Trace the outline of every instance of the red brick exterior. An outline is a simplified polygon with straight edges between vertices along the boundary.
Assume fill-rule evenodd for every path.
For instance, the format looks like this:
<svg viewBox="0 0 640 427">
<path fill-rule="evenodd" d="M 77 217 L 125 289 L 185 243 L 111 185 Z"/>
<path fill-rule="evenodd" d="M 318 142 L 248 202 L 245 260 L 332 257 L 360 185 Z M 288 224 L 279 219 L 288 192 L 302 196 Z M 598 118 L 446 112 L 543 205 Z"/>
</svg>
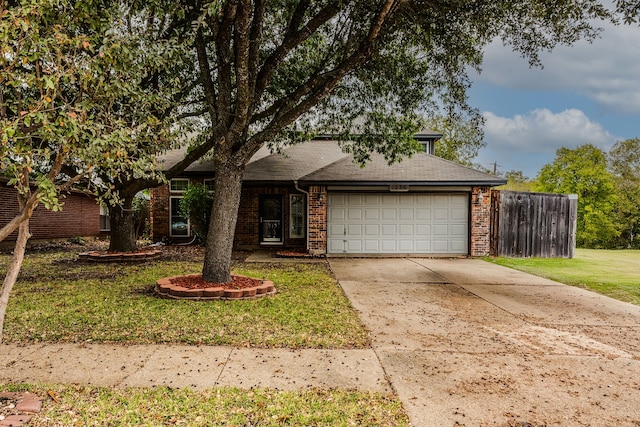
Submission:
<svg viewBox="0 0 640 427">
<path fill-rule="evenodd" d="M 73 192 L 64 193 L 62 200 L 64 204 L 61 211 L 53 212 L 40 205 L 36 208 L 30 221 L 31 240 L 70 238 L 75 237 L 98 237 L 100 233 L 100 207 L 94 198 L 85 194 Z M 0 182 L 0 227 L 4 226 L 14 218 L 19 211 L 16 190 L 7 186 L 4 182 Z M 9 236 L 7 240 L 14 240 L 18 237 L 16 231 Z"/>
<path fill-rule="evenodd" d="M 245 186 L 242 191 L 234 244 L 235 249 L 255 249 L 260 247 L 260 232 L 259 211 L 261 195 L 279 195 L 283 196 L 284 222 L 283 226 L 284 240 L 281 247 L 292 248 L 304 250 L 308 243 L 308 251 L 313 254 L 325 254 L 327 250 L 327 188 L 323 186 L 309 186 L 308 191 L 308 237 L 293 239 L 289 237 L 289 195 L 294 194 L 302 194 L 293 186 Z M 484 256 L 489 254 L 490 248 L 490 220 L 491 196 L 490 187 L 473 187 L 471 196 L 470 217 L 470 256 Z M 180 240 L 169 236 L 169 185 L 156 188 L 152 191 L 151 204 L 151 217 L 152 237 L 154 241 L 168 240 Z M 202 180 L 191 180 L 191 182 L 202 182 Z"/>
<path fill-rule="evenodd" d="M 167 240 L 169 237 L 170 215 L 169 208 L 169 184 L 151 189 L 150 196 L 150 219 L 151 239 L 156 242 Z"/>
<path fill-rule="evenodd" d="M 327 249 L 327 191 L 325 186 L 310 186 L 309 191 L 309 240 L 309 252 L 314 255 L 326 253 Z"/>
<path fill-rule="evenodd" d="M 260 247 L 260 195 L 281 195 L 283 198 L 283 240 L 282 247 L 304 250 L 306 243 L 306 238 L 290 238 L 290 204 L 289 202 L 291 194 L 304 194 L 297 190 L 292 186 L 279 187 L 271 186 L 251 186 L 243 188 L 236 227 L 234 246 L 239 249 L 254 249 Z"/>
<path fill-rule="evenodd" d="M 280 195 L 283 199 L 283 243 L 269 246 L 274 246 L 304 250 L 306 245 L 306 238 L 290 238 L 290 212 L 289 195 L 294 194 L 303 194 L 292 186 L 243 186 L 238 216 L 234 244 L 235 249 L 255 249 L 260 247 L 260 195 Z M 179 193 L 171 193 L 169 185 L 165 185 L 151 190 L 151 228 L 153 241 L 184 241 L 190 238 L 170 236 L 169 228 L 170 222 L 170 211 L 169 200 L 172 195 L 179 195 Z M 203 183 L 202 179 L 190 179 L 190 183 Z"/>
<path fill-rule="evenodd" d="M 491 187 L 475 187 L 472 189 L 471 202 L 471 210 L 470 255 L 476 257 L 489 255 L 490 251 L 490 225 L 491 217 L 490 213 L 491 205 Z"/>
</svg>

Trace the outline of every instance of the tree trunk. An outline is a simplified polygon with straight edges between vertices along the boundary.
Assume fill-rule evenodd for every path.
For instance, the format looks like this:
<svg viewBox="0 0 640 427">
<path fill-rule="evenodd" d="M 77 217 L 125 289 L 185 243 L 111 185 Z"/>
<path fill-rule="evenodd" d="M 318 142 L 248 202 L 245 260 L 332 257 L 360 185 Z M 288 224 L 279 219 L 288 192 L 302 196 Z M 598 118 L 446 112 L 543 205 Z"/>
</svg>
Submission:
<svg viewBox="0 0 640 427">
<path fill-rule="evenodd" d="M 244 164 L 239 165 L 232 161 L 228 161 L 216 168 L 216 176 L 214 184 L 214 199 L 212 207 L 209 229 L 207 237 L 205 257 L 202 275 L 204 280 L 212 282 L 225 283 L 231 281 L 231 264 L 234 238 L 241 195 L 243 173 L 245 168 Z"/>
<path fill-rule="evenodd" d="M 133 197 L 123 195 L 123 204 L 115 206 L 110 208 L 110 242 L 109 251 L 116 252 L 131 252 L 137 250 L 136 241 L 136 234 L 134 213 L 132 209 L 133 203 Z"/>
<path fill-rule="evenodd" d="M 13 287 L 17 280 L 24 258 L 27 242 L 31 235 L 29 231 L 29 220 L 28 218 L 20 224 L 18 231 L 18 235 L 11 262 L 7 273 L 3 281 L 2 287 L 0 290 L 0 344 L 2 343 L 4 322 L 10 294 Z"/>
</svg>

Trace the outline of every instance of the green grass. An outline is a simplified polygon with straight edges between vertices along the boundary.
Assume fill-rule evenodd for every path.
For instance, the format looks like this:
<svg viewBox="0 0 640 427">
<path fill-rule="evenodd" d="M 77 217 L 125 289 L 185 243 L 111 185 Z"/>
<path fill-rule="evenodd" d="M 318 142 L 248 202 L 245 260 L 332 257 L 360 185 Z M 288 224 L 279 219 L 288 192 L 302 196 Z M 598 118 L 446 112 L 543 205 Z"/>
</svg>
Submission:
<svg viewBox="0 0 640 427">
<path fill-rule="evenodd" d="M 408 419 L 399 401 L 388 394 L 333 390 L 278 391 L 270 389 L 256 389 L 249 391 L 232 388 L 219 388 L 201 391 L 160 387 L 154 388 L 107 388 L 84 386 L 28 385 L 0 386 L 1 391 L 30 391 L 44 398 L 42 411 L 30 422 L 29 426 L 102 426 L 106 425 L 133 426 L 179 425 L 188 426 L 340 426 L 354 425 L 373 426 L 408 426 Z"/>
<path fill-rule="evenodd" d="M 274 280 L 278 293 L 274 296 L 252 300 L 232 301 L 181 301 L 158 298 L 152 292 L 155 281 L 161 277 L 200 272 L 202 263 L 195 261 L 156 261 L 144 264 L 94 264 L 77 262 L 75 253 L 59 252 L 28 253 L 18 280 L 11 295 L 5 322 L 4 342 L 72 342 L 173 343 L 265 347 L 310 348 L 363 348 L 369 345 L 367 334 L 337 283 L 324 264 L 238 264 L 235 273 Z M 9 261 L 9 255 L 0 255 L 0 276 L 5 273 Z"/>
<path fill-rule="evenodd" d="M 515 258 L 486 258 L 488 261 L 567 284 L 582 287 L 624 301 L 640 305 L 640 250 L 605 250 L 577 249 L 575 259 Z"/>
</svg>

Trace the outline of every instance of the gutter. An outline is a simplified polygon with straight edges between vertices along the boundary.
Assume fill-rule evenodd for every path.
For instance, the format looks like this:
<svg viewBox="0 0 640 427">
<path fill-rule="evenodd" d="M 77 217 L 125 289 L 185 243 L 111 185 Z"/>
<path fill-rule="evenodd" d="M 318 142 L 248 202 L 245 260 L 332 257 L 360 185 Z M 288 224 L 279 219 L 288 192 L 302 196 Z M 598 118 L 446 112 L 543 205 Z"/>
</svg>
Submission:
<svg viewBox="0 0 640 427">
<path fill-rule="evenodd" d="M 306 203 L 307 211 L 305 217 L 306 215 L 305 241 L 306 240 L 305 246 L 306 246 L 305 250 L 309 251 L 309 211 L 310 196 L 308 192 L 302 189 L 298 186 L 298 180 L 294 180 L 294 187 L 295 187 L 297 191 L 304 193 L 306 196 Z"/>
</svg>

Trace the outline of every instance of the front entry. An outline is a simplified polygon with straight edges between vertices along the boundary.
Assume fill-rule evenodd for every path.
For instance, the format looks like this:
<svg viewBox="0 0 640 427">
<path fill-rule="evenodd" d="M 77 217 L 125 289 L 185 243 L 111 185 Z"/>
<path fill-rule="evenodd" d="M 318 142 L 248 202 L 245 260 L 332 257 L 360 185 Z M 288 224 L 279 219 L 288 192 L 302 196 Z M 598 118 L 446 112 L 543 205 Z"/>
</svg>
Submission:
<svg viewBox="0 0 640 427">
<path fill-rule="evenodd" d="M 281 244 L 283 241 L 283 197 L 279 195 L 262 195 L 260 198 L 260 205 L 259 209 L 260 219 L 260 244 Z"/>
</svg>

